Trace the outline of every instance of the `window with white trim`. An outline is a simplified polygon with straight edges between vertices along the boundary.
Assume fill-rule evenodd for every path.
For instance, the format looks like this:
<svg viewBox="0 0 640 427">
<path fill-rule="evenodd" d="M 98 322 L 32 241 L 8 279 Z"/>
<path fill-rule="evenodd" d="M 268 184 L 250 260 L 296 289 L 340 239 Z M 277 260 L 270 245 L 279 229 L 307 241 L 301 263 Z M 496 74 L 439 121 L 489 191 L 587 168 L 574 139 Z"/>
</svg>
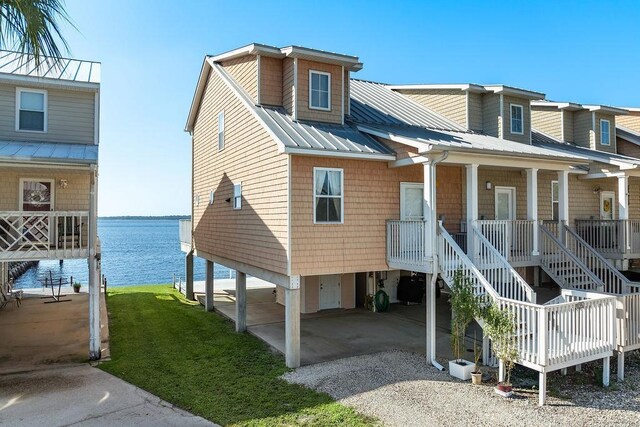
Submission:
<svg viewBox="0 0 640 427">
<path fill-rule="evenodd" d="M 243 184 L 239 183 L 238 184 L 234 184 L 233 189 L 233 210 L 237 210 L 241 209 L 242 199 L 242 185 Z"/>
<path fill-rule="evenodd" d="M 343 170 L 330 168 L 314 168 L 314 223 L 343 223 Z"/>
<path fill-rule="evenodd" d="M 510 113 L 511 121 L 510 119 L 511 127 L 511 133 L 516 134 L 523 134 L 523 112 L 524 110 L 522 105 L 514 104 L 510 104 Z"/>
<path fill-rule="evenodd" d="M 555 222 L 559 220 L 559 192 L 558 181 L 551 181 L 551 200 L 552 214 L 552 218 Z"/>
<path fill-rule="evenodd" d="M 224 149 L 225 140 L 224 139 L 224 112 L 220 112 L 218 115 L 218 150 L 220 151 Z"/>
<path fill-rule="evenodd" d="M 43 90 L 22 89 L 18 88 L 16 92 L 16 131 L 46 132 L 47 124 L 47 92 Z"/>
<path fill-rule="evenodd" d="M 609 146 L 610 144 L 610 122 L 609 120 L 601 119 L 600 122 L 600 141 L 601 145 Z"/>
<path fill-rule="evenodd" d="M 211 206 L 214 202 L 215 197 L 215 193 L 212 189 L 212 191 L 210 191 L 209 198 L 209 203 Z"/>
<path fill-rule="evenodd" d="M 326 111 L 330 111 L 331 98 L 330 94 L 331 80 L 331 74 L 325 72 L 310 70 L 309 73 L 309 109 L 316 109 Z"/>
</svg>

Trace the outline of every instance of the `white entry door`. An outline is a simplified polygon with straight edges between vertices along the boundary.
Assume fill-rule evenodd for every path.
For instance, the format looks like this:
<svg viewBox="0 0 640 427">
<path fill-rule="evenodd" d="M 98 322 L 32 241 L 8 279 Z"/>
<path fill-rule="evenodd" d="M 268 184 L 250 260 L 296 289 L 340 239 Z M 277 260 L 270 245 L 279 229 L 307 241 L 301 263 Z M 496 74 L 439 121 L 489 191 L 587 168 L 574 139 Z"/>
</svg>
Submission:
<svg viewBox="0 0 640 427">
<path fill-rule="evenodd" d="M 516 214 L 515 197 L 516 189 L 513 187 L 495 187 L 495 219 L 499 221 L 511 221 L 515 220 Z M 508 259 L 510 258 L 513 237 L 512 228 L 512 223 L 508 222 L 501 227 L 497 227 L 497 236 L 492 236 L 492 242 L 501 253 Z"/>
<path fill-rule="evenodd" d="M 615 219 L 614 213 L 615 193 L 610 191 L 602 191 L 600 194 L 600 219 L 605 220 L 611 220 Z"/>
<path fill-rule="evenodd" d="M 423 183 L 400 183 L 400 216 L 402 221 L 419 220 L 419 221 L 424 219 L 423 192 Z"/>
<path fill-rule="evenodd" d="M 319 308 L 320 310 L 340 308 L 340 288 L 340 275 L 324 275 L 319 277 Z"/>
</svg>

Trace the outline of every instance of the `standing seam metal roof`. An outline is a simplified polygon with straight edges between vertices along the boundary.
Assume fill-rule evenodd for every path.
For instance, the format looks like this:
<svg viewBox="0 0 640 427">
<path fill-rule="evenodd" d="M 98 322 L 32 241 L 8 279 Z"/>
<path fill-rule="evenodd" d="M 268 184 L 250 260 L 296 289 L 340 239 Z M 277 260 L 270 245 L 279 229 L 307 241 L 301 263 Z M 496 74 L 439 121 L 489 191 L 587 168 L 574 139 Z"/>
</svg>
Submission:
<svg viewBox="0 0 640 427">
<path fill-rule="evenodd" d="M 49 57 L 43 59 L 39 65 L 36 64 L 33 56 L 10 51 L 0 51 L 0 73 L 7 74 L 67 81 L 86 83 L 100 83 L 101 73 L 101 64 L 97 62 L 65 58 L 57 60 Z"/>
<path fill-rule="evenodd" d="M 85 144 L 71 143 L 34 142 L 14 141 L 0 141 L 0 161 L 5 160 L 14 161 L 64 163 L 77 164 L 96 164 L 98 160 L 98 146 Z"/>
</svg>

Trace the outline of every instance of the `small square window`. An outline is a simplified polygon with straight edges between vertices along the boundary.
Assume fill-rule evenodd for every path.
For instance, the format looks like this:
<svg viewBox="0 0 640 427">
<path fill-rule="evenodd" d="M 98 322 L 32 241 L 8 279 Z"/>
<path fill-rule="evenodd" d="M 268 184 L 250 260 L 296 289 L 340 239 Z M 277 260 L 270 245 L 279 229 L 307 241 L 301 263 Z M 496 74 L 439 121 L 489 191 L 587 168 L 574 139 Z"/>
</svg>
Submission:
<svg viewBox="0 0 640 427">
<path fill-rule="evenodd" d="M 46 123 L 47 91 L 22 89 L 18 88 L 16 94 L 16 130 L 21 131 L 42 132 L 46 132 Z"/>
<path fill-rule="evenodd" d="M 330 111 L 331 95 L 330 97 L 331 75 L 332 74 L 324 72 L 309 70 L 309 108 L 327 111 Z"/>
<path fill-rule="evenodd" d="M 601 145 L 609 146 L 610 144 L 610 121 L 608 120 L 601 119 L 600 122 L 600 141 Z"/>
<path fill-rule="evenodd" d="M 516 134 L 523 134 L 523 105 L 512 104 L 510 105 L 511 115 L 511 133 Z"/>
<path fill-rule="evenodd" d="M 237 210 L 241 209 L 242 199 L 242 185 L 243 184 L 239 183 L 238 184 L 234 184 L 233 189 L 233 209 Z"/>
<path fill-rule="evenodd" d="M 221 151 L 224 149 L 225 142 L 224 135 L 224 126 L 225 128 L 224 119 L 224 112 L 220 112 L 218 115 L 218 150 Z"/>
</svg>

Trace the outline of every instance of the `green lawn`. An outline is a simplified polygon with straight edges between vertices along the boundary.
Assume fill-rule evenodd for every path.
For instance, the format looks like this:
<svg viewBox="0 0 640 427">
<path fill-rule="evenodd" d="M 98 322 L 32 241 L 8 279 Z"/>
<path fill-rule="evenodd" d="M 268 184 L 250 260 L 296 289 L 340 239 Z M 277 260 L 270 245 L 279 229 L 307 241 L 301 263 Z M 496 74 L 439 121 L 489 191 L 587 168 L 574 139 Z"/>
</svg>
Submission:
<svg viewBox="0 0 640 427">
<path fill-rule="evenodd" d="M 168 285 L 113 288 L 109 291 L 107 302 L 109 312 L 111 360 L 100 364 L 100 368 L 144 389 L 182 408 L 222 425 L 343 425 L 352 426 L 369 425 L 375 422 L 361 416 L 351 409 L 337 403 L 329 396 L 304 387 L 290 384 L 278 378 L 287 371 L 282 356 L 272 353 L 264 343 L 247 333 L 236 334 L 232 323 L 213 313 L 206 313 L 200 305 L 186 300 Z"/>
</svg>

